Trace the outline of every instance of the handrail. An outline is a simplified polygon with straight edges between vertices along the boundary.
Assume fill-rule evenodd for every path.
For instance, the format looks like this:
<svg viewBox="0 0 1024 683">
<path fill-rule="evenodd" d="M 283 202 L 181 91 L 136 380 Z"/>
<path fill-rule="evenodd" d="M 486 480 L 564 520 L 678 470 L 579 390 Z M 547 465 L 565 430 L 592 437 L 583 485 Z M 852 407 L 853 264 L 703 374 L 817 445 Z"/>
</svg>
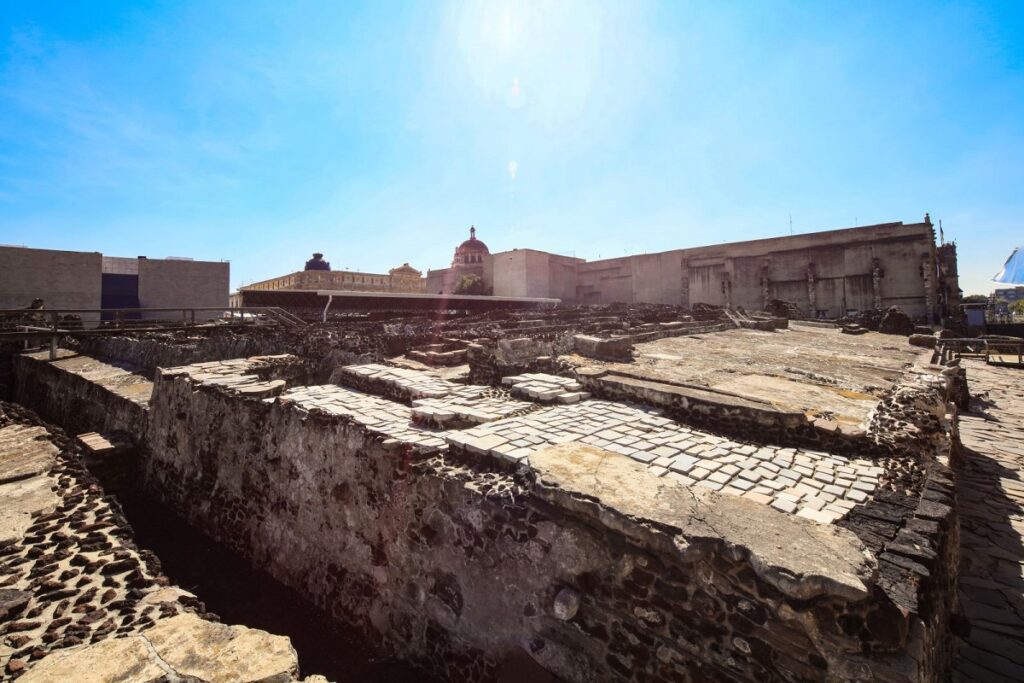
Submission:
<svg viewBox="0 0 1024 683">
<path fill-rule="evenodd" d="M 66 308 L 51 309 L 47 308 L 39 309 L 23 308 L 9 309 L 0 309 L 0 314 L 24 314 L 47 313 L 69 314 L 114 312 L 167 312 L 196 311 L 221 311 L 225 312 L 236 311 L 253 311 L 262 312 L 272 310 L 283 310 L 279 307 L 261 306 L 232 307 L 226 306 L 214 306 L 212 307 L 163 307 L 113 308 L 74 309 Z"/>
<path fill-rule="evenodd" d="M 958 358 L 966 355 L 984 357 L 987 364 L 991 364 L 993 355 L 998 355 L 1001 359 L 1005 354 L 1001 352 L 1005 349 L 1011 351 L 1008 355 L 1013 356 L 1015 351 L 1018 357 L 1017 364 L 1024 366 L 1024 340 L 969 338 L 947 338 L 937 340 L 938 361 L 942 364 L 946 364 L 955 357 Z"/>
<path fill-rule="evenodd" d="M 55 359 L 59 340 L 65 336 L 81 335 L 86 336 L 131 332 L 168 331 L 215 325 L 276 325 L 295 329 L 306 326 L 305 322 L 279 307 L 257 307 L 226 307 L 143 308 L 57 309 L 0 309 L 0 340 L 14 340 L 49 339 L 51 361 Z M 123 318 L 124 314 L 153 314 L 174 312 L 174 316 Z M 219 316 L 199 315 L 210 312 L 220 312 Z M 112 319 L 102 319 L 105 313 L 113 314 Z M 91 314 L 86 320 L 81 319 L 82 314 Z M 64 320 L 69 316 L 74 316 L 77 320 Z"/>
</svg>

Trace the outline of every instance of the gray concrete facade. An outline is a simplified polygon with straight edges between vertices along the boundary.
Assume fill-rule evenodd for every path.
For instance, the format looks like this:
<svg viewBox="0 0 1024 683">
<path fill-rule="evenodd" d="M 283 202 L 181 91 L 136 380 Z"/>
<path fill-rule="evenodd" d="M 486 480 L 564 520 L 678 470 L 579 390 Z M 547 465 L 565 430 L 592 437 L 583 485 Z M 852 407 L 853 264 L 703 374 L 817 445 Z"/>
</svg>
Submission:
<svg viewBox="0 0 1024 683">
<path fill-rule="evenodd" d="M 44 299 L 46 309 L 101 309 L 103 290 L 103 273 L 137 275 L 140 306 L 148 308 L 171 308 L 228 307 L 230 263 L 224 262 L 195 261 L 186 259 L 112 258 L 97 252 L 79 252 L 17 247 L 0 247 L 0 308 L 25 308 L 36 298 Z M 84 320 L 98 319 L 98 316 L 83 315 Z"/>
<path fill-rule="evenodd" d="M 42 298 L 48 308 L 70 308 L 95 309 L 100 307 L 101 291 L 102 255 L 98 252 L 78 252 L 18 247 L 0 247 L 0 308 L 24 308 L 29 306 L 35 298 Z"/>
</svg>

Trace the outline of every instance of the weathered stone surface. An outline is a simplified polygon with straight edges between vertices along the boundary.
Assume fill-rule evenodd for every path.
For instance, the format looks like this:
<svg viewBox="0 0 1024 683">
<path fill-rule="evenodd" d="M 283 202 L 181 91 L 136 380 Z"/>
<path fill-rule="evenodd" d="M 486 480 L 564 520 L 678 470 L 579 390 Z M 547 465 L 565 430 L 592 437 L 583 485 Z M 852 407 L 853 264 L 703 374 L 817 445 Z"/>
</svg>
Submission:
<svg viewBox="0 0 1024 683">
<path fill-rule="evenodd" d="M 613 360 L 628 360 L 632 358 L 633 341 L 628 337 L 610 338 L 603 338 L 587 335 L 575 335 L 574 340 L 574 350 L 580 355 L 598 359 Z"/>
<path fill-rule="evenodd" d="M 592 515 L 632 536 L 648 540 L 665 548 L 674 543 L 684 557 L 690 546 L 708 543 L 747 552 L 752 567 L 762 578 L 790 597 L 807 599 L 825 594 L 853 600 L 866 599 L 874 579 L 875 563 L 861 541 L 846 530 L 814 525 L 755 503 L 663 479 L 654 480 L 644 467 L 618 454 L 579 444 L 564 444 L 536 451 L 530 459 L 539 483 L 534 490 L 540 497 L 581 513 Z"/>
<path fill-rule="evenodd" d="M 58 499 L 52 490 L 54 483 L 52 479 L 46 476 L 37 476 L 0 486 L 0 497 L 5 503 L 0 509 L 0 547 L 21 537 L 30 525 L 33 514 L 41 514 L 50 511 L 56 506 Z"/>
<path fill-rule="evenodd" d="M 160 681 L 193 681 L 207 683 L 288 683 L 297 679 L 298 667 L 297 657 L 287 638 L 271 635 L 263 631 L 205 621 L 193 614 L 183 614 L 161 621 L 139 635 L 101 641 L 94 644 L 64 649 L 49 655 L 34 665 L 20 680 L 26 683 L 153 683 Z"/>
<path fill-rule="evenodd" d="M 48 472 L 52 468 L 57 450 L 46 438 L 46 430 L 42 427 L 13 424 L 0 429 L 0 478 L 0 485 Z"/>
<path fill-rule="evenodd" d="M 162 621 L 142 633 L 161 661 L 180 676 L 194 678 L 211 683 L 286 683 L 295 679 L 298 673 L 298 660 L 288 638 L 240 626 L 232 626 L 206 621 L 193 614 L 182 614 Z"/>
<path fill-rule="evenodd" d="M 936 348 L 937 338 L 932 334 L 913 334 L 907 339 L 910 345 L 926 348 Z"/>
<path fill-rule="evenodd" d="M 172 679 L 173 672 L 157 658 L 144 637 L 137 636 L 127 638 L 107 639 L 94 644 L 64 649 L 49 655 L 37 663 L 19 680 L 23 683 L 57 683 L 73 681 L 77 683 L 155 683 Z"/>
</svg>

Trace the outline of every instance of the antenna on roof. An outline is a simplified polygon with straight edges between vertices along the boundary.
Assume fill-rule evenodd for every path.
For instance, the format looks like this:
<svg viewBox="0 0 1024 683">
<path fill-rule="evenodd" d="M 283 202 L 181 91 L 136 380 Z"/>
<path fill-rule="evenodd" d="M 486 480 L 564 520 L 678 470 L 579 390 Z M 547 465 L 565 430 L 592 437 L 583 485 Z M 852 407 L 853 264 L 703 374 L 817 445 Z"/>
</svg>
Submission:
<svg viewBox="0 0 1024 683">
<path fill-rule="evenodd" d="M 792 215 L 790 212 L 789 217 L 789 225 L 790 235 L 793 235 Z"/>
</svg>

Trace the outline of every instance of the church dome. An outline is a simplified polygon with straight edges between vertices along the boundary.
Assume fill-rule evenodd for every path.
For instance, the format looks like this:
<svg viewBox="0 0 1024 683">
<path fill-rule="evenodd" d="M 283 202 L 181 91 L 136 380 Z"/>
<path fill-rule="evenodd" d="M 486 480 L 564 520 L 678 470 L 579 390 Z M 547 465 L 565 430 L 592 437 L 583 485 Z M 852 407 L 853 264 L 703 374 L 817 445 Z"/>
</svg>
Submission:
<svg viewBox="0 0 1024 683">
<path fill-rule="evenodd" d="M 476 238 L 476 231 L 474 226 L 470 227 L 470 238 L 461 243 L 455 250 L 455 256 L 453 260 L 453 265 L 475 264 L 483 262 L 483 256 L 490 254 L 486 244 L 480 240 Z"/>
<path fill-rule="evenodd" d="M 323 253 L 314 253 L 312 259 L 306 261 L 304 270 L 308 271 L 313 270 L 320 270 L 327 271 L 331 270 L 329 262 L 323 260 Z"/>
</svg>

